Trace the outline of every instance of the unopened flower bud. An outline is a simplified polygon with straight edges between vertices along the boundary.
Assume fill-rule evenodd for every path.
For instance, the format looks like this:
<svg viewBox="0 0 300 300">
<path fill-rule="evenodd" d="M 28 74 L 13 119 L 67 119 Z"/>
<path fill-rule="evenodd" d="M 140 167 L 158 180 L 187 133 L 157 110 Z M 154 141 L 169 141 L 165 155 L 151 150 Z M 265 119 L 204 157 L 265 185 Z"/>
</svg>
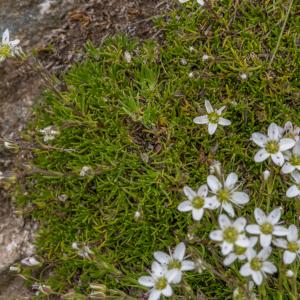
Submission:
<svg viewBox="0 0 300 300">
<path fill-rule="evenodd" d="M 264 181 L 268 181 L 268 180 L 270 176 L 270 171 L 269 170 L 265 170 L 263 173 L 263 175 Z"/>
<path fill-rule="evenodd" d="M 286 276 L 290 278 L 293 277 L 295 276 L 293 275 L 295 275 L 293 271 L 289 269 L 289 270 L 286 271 Z"/>
</svg>

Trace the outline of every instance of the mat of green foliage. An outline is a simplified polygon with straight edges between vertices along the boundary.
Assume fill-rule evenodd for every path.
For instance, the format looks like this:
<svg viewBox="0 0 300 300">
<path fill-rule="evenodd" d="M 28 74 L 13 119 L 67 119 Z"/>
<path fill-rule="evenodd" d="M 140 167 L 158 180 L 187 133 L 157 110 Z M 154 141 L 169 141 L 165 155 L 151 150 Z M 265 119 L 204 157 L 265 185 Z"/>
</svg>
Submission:
<svg viewBox="0 0 300 300">
<path fill-rule="evenodd" d="M 108 38 L 99 49 L 87 44 L 85 60 L 72 68 L 64 77 L 68 89 L 58 97 L 50 92 L 46 93 L 44 102 L 36 111 L 34 123 L 28 133 L 35 142 L 44 143 L 37 130 L 53 124 L 60 130 L 60 135 L 51 143 L 53 149 L 34 150 L 32 164 L 43 171 L 27 178 L 27 194 L 18 194 L 18 201 L 24 208 L 24 215 L 36 219 L 40 227 L 37 238 L 37 256 L 44 264 L 31 272 L 32 280 L 47 284 L 59 295 L 75 290 L 78 294 L 74 300 L 90 293 L 89 283 L 98 283 L 107 286 L 107 294 L 119 299 L 126 295 L 139 299 L 146 292 L 137 282 L 138 277 L 146 274 L 153 259 L 153 251 L 166 250 L 184 240 L 193 259 L 202 258 L 215 265 L 224 276 L 243 279 L 236 268 L 222 267 L 222 257 L 218 248 L 207 236 L 215 228 L 208 216 L 197 225 L 188 214 L 179 213 L 177 205 L 184 200 L 182 189 L 186 184 L 194 188 L 205 182 L 212 160 L 219 160 L 227 173 L 235 171 L 252 199 L 239 214 L 253 217 L 254 208 L 265 201 L 267 194 L 262 185 L 262 173 L 268 163 L 254 164 L 253 157 L 257 149 L 249 140 L 254 131 L 265 131 L 272 120 L 282 126 L 288 119 L 300 126 L 299 101 L 299 34 L 300 30 L 299 5 L 294 1 L 285 29 L 281 33 L 288 8 L 288 1 L 214 1 L 214 13 L 191 3 L 181 5 L 168 16 L 157 20 L 157 26 L 165 33 L 162 42 L 133 40 L 123 36 Z M 203 294 L 209 299 L 225 299 L 231 296 L 235 285 L 215 277 L 208 271 L 186 273 L 184 284 L 174 289 L 178 299 L 188 299 L 189 295 Z M 227 105 L 225 117 L 232 121 L 231 127 L 219 127 L 214 137 L 208 135 L 206 126 L 193 124 L 193 117 L 205 114 L 204 99 L 209 99 L 216 108 Z M 287 186 L 278 175 L 275 180 L 271 202 L 272 207 L 280 206 L 284 208 L 283 220 L 292 223 L 296 223 L 295 200 L 284 197 Z M 268 280 L 271 289 L 265 299 L 286 299 L 275 275 Z M 89 259 L 82 259 L 71 246 L 73 242 L 86 243 L 95 254 Z M 79 175 L 82 166 L 91 166 L 93 174 L 84 177 Z M 126 50 L 133 59 L 128 63 L 124 57 Z M 249 77 L 244 81 L 240 76 L 243 72 Z M 207 61 L 202 59 L 204 54 L 211 56 Z M 136 211 L 141 212 L 141 218 L 136 218 Z M 62 202 L 60 195 L 68 195 Z"/>
</svg>

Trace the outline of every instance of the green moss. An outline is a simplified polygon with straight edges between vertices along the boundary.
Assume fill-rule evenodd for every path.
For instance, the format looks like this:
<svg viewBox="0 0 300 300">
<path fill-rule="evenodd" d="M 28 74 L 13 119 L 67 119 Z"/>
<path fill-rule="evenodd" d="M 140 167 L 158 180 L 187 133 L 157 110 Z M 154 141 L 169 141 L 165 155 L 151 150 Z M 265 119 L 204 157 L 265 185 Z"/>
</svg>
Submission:
<svg viewBox="0 0 300 300">
<path fill-rule="evenodd" d="M 192 253 L 194 258 L 201 256 L 209 262 L 220 267 L 225 277 L 238 277 L 238 268 L 224 270 L 221 266 L 222 258 L 215 244 L 207 238 L 214 226 L 208 216 L 196 226 L 190 216 L 179 212 L 176 207 L 183 200 L 182 189 L 186 183 L 195 189 L 205 182 L 212 160 L 220 160 L 227 172 L 236 171 L 249 190 L 251 201 L 239 214 L 252 215 L 255 206 L 266 207 L 267 194 L 261 182 L 261 173 L 267 164 L 254 164 L 253 159 L 256 149 L 249 141 L 252 132 L 265 130 L 271 121 L 283 125 L 286 121 L 299 122 L 298 104 L 299 100 L 299 53 L 297 43 L 299 20 L 296 16 L 297 8 L 294 4 L 274 62 L 269 68 L 269 59 L 278 39 L 286 10 L 285 1 L 255 1 L 241 1 L 238 6 L 232 1 L 223 1 L 214 5 L 215 13 L 220 16 L 217 20 L 207 11 L 191 4 L 184 5 L 170 13 L 170 17 L 156 21 L 164 33 L 164 41 L 160 44 L 154 41 L 141 42 L 121 36 L 108 39 L 100 49 L 87 44 L 85 61 L 73 67 L 65 77 L 68 90 L 62 94 L 63 100 L 48 92 L 45 96 L 45 102 L 37 111 L 34 129 L 56 124 L 61 133 L 53 143 L 58 150 L 35 150 L 32 164 L 49 172 L 32 176 L 27 182 L 28 194 L 18 196 L 20 205 L 31 205 L 30 215 L 41 224 L 37 241 L 37 252 L 43 260 L 44 268 L 39 276 L 57 293 L 65 293 L 72 289 L 85 295 L 90 292 L 89 282 L 105 284 L 112 294 L 123 292 L 134 297 L 141 297 L 143 292 L 136 280 L 150 267 L 155 250 L 166 250 L 180 241 L 186 241 L 186 233 L 195 234 L 197 243 L 191 241 L 188 252 Z M 216 278 L 209 272 L 186 274 L 186 284 L 190 285 L 195 293 L 199 290 L 210 299 L 224 299 L 231 295 L 234 285 Z M 219 126 L 215 135 L 209 136 L 205 125 L 197 125 L 192 122 L 194 117 L 205 114 L 204 99 L 209 99 L 216 108 L 227 105 L 225 116 L 233 122 L 227 128 Z M 287 186 L 278 175 L 274 182 L 275 193 L 271 195 L 271 207 L 282 206 L 284 211 L 295 211 L 294 201 L 283 199 Z M 73 241 L 85 243 L 94 253 L 90 259 L 81 259 L 71 247 Z M 91 166 L 93 174 L 86 177 L 79 177 L 82 166 Z M 275 277 L 268 294 L 273 300 L 279 285 Z M 132 54 L 132 62 L 128 64 L 124 58 L 124 50 Z M 294 223 L 295 213 L 284 215 L 285 220 Z M 188 289 L 178 288 L 177 293 L 186 295 Z M 69 197 L 64 202 L 58 199 L 63 193 Z M 247 73 L 248 79 L 242 80 L 239 73 Z M 211 58 L 205 62 L 201 59 L 207 53 Z M 42 138 L 37 134 L 32 137 L 40 142 Z M 141 213 L 141 218 L 134 218 L 137 210 Z M 182 58 L 187 59 L 187 64 L 180 63 Z"/>
</svg>

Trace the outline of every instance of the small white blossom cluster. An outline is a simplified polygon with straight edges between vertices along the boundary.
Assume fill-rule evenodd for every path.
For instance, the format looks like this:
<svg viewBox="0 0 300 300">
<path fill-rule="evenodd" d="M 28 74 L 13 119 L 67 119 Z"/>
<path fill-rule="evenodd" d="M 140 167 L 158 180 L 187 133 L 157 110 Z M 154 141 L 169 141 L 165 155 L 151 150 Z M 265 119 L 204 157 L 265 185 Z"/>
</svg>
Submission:
<svg viewBox="0 0 300 300">
<path fill-rule="evenodd" d="M 21 54 L 22 54 L 22 50 L 20 46 L 18 46 L 20 42 L 18 39 L 11 41 L 10 40 L 9 30 L 7 28 L 2 35 L 2 40 L 0 44 L 0 62 L 4 61 L 6 58 L 11 57 L 17 56 Z"/>
<path fill-rule="evenodd" d="M 57 136 L 61 133 L 53 126 L 49 126 L 44 128 L 39 130 L 39 131 L 43 136 L 43 138 L 44 142 L 48 142 L 54 140 L 56 136 Z"/>
<path fill-rule="evenodd" d="M 76 251 L 78 256 L 85 258 L 90 258 L 90 256 L 94 254 L 87 245 L 81 244 L 77 242 L 73 242 L 71 246 L 73 250 L 75 250 Z"/>
<path fill-rule="evenodd" d="M 267 135 L 257 132 L 253 133 L 251 139 L 253 142 L 261 148 L 254 157 L 254 161 L 259 163 L 271 158 L 271 161 L 276 165 L 281 167 L 281 172 L 284 174 L 290 174 L 295 184 L 290 187 L 286 192 L 286 196 L 290 198 L 300 196 L 300 128 L 294 125 L 289 121 L 282 127 L 281 127 L 274 123 L 269 124 Z"/>
<path fill-rule="evenodd" d="M 172 285 L 181 283 L 183 272 L 192 270 L 195 268 L 195 264 L 193 261 L 185 259 L 186 245 L 182 242 L 176 246 L 173 253 L 168 254 L 160 251 L 154 252 L 154 256 L 155 260 L 152 264 L 151 269 L 150 276 L 144 276 L 140 277 L 138 281 L 143 286 L 151 288 L 149 295 L 149 300 L 158 300 L 162 295 L 166 297 L 171 297 L 173 293 Z"/>
</svg>

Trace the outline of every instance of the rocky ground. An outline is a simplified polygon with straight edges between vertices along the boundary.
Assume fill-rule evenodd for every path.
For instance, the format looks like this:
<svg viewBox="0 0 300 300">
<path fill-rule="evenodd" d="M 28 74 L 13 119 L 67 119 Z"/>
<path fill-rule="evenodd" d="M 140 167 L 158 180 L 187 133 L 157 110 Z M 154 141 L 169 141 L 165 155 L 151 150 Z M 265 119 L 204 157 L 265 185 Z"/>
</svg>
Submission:
<svg viewBox="0 0 300 300">
<path fill-rule="evenodd" d="M 92 0 L 88 1 L 78 0 L 48 0 L 44 1 L 36 0 L 0 0 L 0 29 L 2 33 L 5 28 L 11 29 L 13 37 L 17 37 L 22 40 L 22 46 L 27 51 L 34 50 L 46 69 L 60 77 L 73 63 L 84 59 L 82 51 L 85 41 L 90 40 L 98 46 L 109 35 L 121 31 L 134 36 L 144 37 L 160 37 L 160 32 L 155 29 L 151 20 L 154 15 L 160 14 L 168 9 L 171 1 L 153 0 Z M 26 220 L 17 215 L 13 206 L 11 189 L 3 186 L 0 191 L 0 300 L 31 299 L 32 291 L 25 288 L 21 279 L 9 274 L 8 269 L 11 264 L 33 253 L 34 227 L 38 226 L 32 220 Z M 39 76 L 28 70 L 25 63 L 10 60 L 0 65 L 0 137 L 15 140 L 21 140 L 22 132 L 32 117 L 32 106 L 40 100 L 40 95 L 43 88 L 43 83 Z M 0 170 L 4 172 L 14 169 L 24 161 L 24 157 L 17 157 L 0 146 Z"/>
</svg>

